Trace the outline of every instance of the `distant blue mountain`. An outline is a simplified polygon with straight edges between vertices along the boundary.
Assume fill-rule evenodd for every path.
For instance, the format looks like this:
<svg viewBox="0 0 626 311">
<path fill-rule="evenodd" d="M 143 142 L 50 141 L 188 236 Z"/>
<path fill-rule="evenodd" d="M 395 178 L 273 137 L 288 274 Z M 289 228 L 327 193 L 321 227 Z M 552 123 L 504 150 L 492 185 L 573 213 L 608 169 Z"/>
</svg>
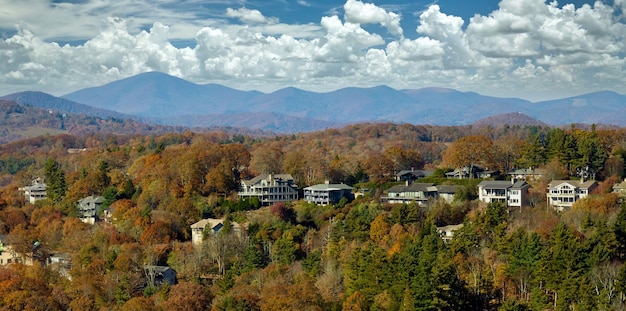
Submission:
<svg viewBox="0 0 626 311">
<path fill-rule="evenodd" d="M 78 103 L 67 99 L 56 97 L 46 93 L 34 91 L 26 91 L 11 94 L 0 97 L 0 99 L 14 101 L 19 104 L 38 108 L 47 109 L 70 114 L 82 114 L 104 118 L 112 117 L 121 118 L 134 118 L 136 117 L 115 111 L 96 108 L 91 106 Z"/>
<path fill-rule="evenodd" d="M 521 113 L 546 124 L 559 125 L 578 123 L 608 124 L 626 126 L 626 118 L 622 117 L 626 111 L 626 96 L 611 92 L 599 92 L 556 100 L 533 103 L 522 99 L 485 96 L 474 92 L 465 92 L 444 88 L 431 88 L 396 90 L 386 86 L 366 88 L 348 87 L 325 93 L 313 92 L 291 87 L 281 89 L 271 93 L 264 93 L 256 91 L 242 91 L 215 84 L 200 85 L 159 72 L 148 72 L 97 87 L 89 88 L 65 95 L 64 99 L 94 107 L 152 119 L 163 124 L 189 126 L 243 126 L 254 129 L 277 130 L 281 132 L 311 131 L 356 122 L 387 122 L 440 125 L 467 125 L 491 116 L 513 113 Z"/>
</svg>

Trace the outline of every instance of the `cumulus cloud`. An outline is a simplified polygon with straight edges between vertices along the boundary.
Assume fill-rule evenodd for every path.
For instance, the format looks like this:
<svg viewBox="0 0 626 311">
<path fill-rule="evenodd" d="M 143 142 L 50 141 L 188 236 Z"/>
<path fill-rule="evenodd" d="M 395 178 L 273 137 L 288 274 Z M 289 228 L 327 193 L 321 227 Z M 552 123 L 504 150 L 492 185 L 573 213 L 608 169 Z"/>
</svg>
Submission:
<svg viewBox="0 0 626 311">
<path fill-rule="evenodd" d="M 358 0 L 348 0 L 344 5 L 345 15 L 346 21 L 353 23 L 366 24 L 379 24 L 386 28 L 392 34 L 398 36 L 402 36 L 403 30 L 400 26 L 400 21 L 401 19 L 400 15 L 392 12 L 388 12 L 382 8 L 370 3 L 364 3 Z"/>
<path fill-rule="evenodd" d="M 227 8 L 226 13 L 227 18 L 228 17 L 240 19 L 239 20 L 244 23 L 277 23 L 279 19 L 275 18 L 266 18 L 260 11 L 255 9 L 253 10 L 245 8 L 235 9 Z"/>
<path fill-rule="evenodd" d="M 0 12 L 12 12 L 23 21 L 0 19 L 0 28 L 14 30 L 0 42 L 0 95 L 23 90 L 42 90 L 58 95 L 82 88 L 101 84 L 147 71 L 160 71 L 199 83 L 215 82 L 238 88 L 271 91 L 288 85 L 319 91 L 328 91 L 347 86 L 368 86 L 384 84 L 397 88 L 444 86 L 503 96 L 544 97 L 557 92 L 580 92 L 609 89 L 626 94 L 626 28 L 622 11 L 626 4 L 619 0 L 612 6 L 599 2 L 578 7 L 539 0 L 502 0 L 498 9 L 486 15 L 476 15 L 468 20 L 443 12 L 438 5 L 432 5 L 415 15 L 407 12 L 417 23 L 413 33 L 405 36 L 401 27 L 401 15 L 358 0 L 346 0 L 344 7 L 345 14 L 322 15 L 317 23 L 285 24 L 264 16 L 260 10 L 224 8 L 212 17 L 197 18 L 183 9 L 122 15 L 124 5 L 141 0 L 119 0 L 121 7 L 106 5 L 106 0 L 56 4 L 52 16 L 78 19 L 78 25 L 92 25 L 79 30 L 85 41 L 71 45 L 57 42 L 54 38 L 72 36 L 72 32 L 53 23 L 49 30 L 44 29 L 49 17 L 43 16 L 40 24 L 21 1 L 41 10 L 41 0 L 5 0 Z M 166 16 L 169 11 L 182 24 L 166 18 L 146 24 L 155 15 Z M 367 23 L 384 26 L 383 34 L 363 28 Z M 100 23 L 88 16 L 100 11 L 105 11 Z M 172 43 L 180 37 L 190 42 L 182 46 Z M 226 24 L 224 18 L 237 19 L 243 23 Z M 160 0 L 174 6 L 175 0 Z M 167 10 L 165 4 L 156 10 Z"/>
</svg>

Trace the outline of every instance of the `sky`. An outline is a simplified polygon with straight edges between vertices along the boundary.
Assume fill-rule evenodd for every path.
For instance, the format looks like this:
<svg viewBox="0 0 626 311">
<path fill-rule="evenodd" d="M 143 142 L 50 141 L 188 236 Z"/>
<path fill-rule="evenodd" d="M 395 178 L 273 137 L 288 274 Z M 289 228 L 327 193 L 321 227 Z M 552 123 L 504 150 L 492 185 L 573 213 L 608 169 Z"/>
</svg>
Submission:
<svg viewBox="0 0 626 311">
<path fill-rule="evenodd" d="M 199 84 L 216 83 L 238 89 L 271 92 L 284 87 L 295 87 L 316 92 L 327 92 L 346 87 L 368 87 L 385 85 L 398 89 L 414 89 L 426 87 L 444 87 L 502 97 L 517 97 L 535 101 L 573 96 L 604 89 L 626 94 L 626 0 L 566 0 L 562 2 L 538 0 L 410 0 L 337 1 L 327 0 L 0 0 L 0 95 L 29 90 L 46 92 L 58 96 L 88 87 L 97 86 L 148 71 L 160 71 Z"/>
</svg>

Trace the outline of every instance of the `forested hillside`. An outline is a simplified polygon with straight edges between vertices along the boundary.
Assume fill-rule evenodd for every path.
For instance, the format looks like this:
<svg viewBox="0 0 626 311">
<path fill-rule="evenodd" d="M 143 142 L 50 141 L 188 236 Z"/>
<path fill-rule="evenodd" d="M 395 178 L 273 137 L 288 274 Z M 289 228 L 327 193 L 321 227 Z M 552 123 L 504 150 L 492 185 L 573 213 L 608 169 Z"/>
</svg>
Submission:
<svg viewBox="0 0 626 311">
<path fill-rule="evenodd" d="M 263 138 L 223 132 L 207 133 L 188 132 L 152 135 L 78 134 L 49 135 L 0 145 L 0 233 L 16 252 L 34 257 L 35 265 L 15 264 L 0 266 L 0 310 L 610 310 L 626 309 L 626 207 L 611 187 L 623 179 L 626 150 L 626 129 L 569 128 L 565 129 L 538 126 L 466 127 L 419 126 L 404 124 L 360 124 L 320 132 Z M 262 173 L 291 173 L 300 188 L 327 181 L 350 184 L 361 197 L 334 205 L 318 206 L 301 201 L 261 207 L 258 202 L 238 200 L 239 182 Z M 477 179 L 445 179 L 444 173 L 470 164 L 506 172 L 514 168 L 543 168 L 547 173 L 543 178 L 531 181 L 531 204 L 517 210 L 498 203 L 486 204 L 477 201 Z M 393 179 L 398 171 L 414 169 L 435 170 L 424 182 L 462 186 L 451 203 L 435 199 L 427 205 L 386 203 L 380 199 L 388 188 L 399 183 Z M 571 209 L 558 213 L 546 205 L 546 185 L 551 179 L 596 178 L 600 186 L 587 199 L 576 202 Z M 91 195 L 103 196 L 110 219 L 89 225 L 78 218 L 77 201 Z M 215 235 L 205 232 L 201 245 L 191 244 L 191 225 L 204 218 L 223 218 L 225 228 Z M 48 199 L 29 204 L 18 190 L 39 176 L 48 184 Z M 177 272 L 176 285 L 157 284 L 145 266 L 169 266 Z M 443 241 L 437 226 L 463 224 L 449 241 Z M 46 258 L 66 257 L 71 265 L 48 263 Z M 230 224 L 242 224 L 246 230 L 240 236 Z"/>
</svg>

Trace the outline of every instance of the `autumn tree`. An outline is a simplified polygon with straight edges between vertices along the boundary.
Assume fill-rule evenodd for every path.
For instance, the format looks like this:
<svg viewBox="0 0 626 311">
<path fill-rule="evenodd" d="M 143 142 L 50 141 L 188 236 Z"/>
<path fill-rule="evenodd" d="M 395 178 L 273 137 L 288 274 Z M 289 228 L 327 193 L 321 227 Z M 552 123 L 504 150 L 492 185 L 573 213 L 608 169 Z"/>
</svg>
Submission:
<svg viewBox="0 0 626 311">
<path fill-rule="evenodd" d="M 392 169 L 396 172 L 403 170 L 414 169 L 422 169 L 424 165 L 424 161 L 421 155 L 418 151 L 414 150 L 406 149 L 398 146 L 394 146 L 387 149 L 382 153 L 393 163 Z"/>
<path fill-rule="evenodd" d="M 443 153 L 443 162 L 452 167 L 460 169 L 467 167 L 471 169 L 477 165 L 482 165 L 486 167 L 493 165 L 494 155 L 494 148 L 492 140 L 485 136 L 476 135 L 474 136 L 466 136 L 452 143 Z M 470 177 L 473 176 L 473 172 L 470 172 Z"/>
</svg>

